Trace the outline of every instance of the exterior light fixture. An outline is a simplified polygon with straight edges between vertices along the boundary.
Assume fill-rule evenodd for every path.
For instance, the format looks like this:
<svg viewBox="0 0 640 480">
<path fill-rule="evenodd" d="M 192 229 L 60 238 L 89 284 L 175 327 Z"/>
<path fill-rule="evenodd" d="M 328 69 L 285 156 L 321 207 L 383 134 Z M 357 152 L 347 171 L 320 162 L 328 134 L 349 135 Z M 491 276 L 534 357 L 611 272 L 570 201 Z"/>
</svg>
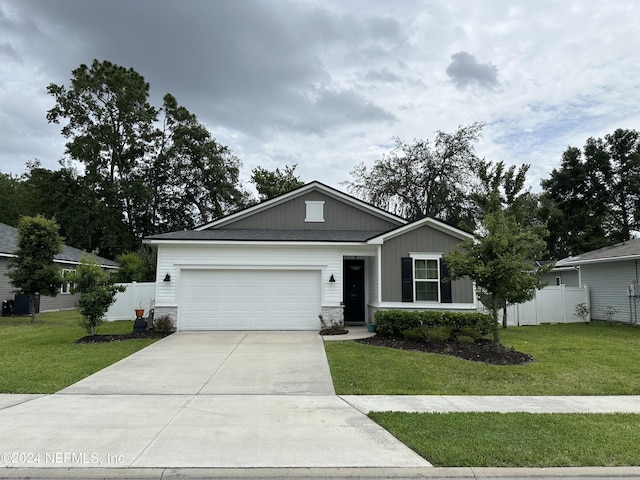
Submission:
<svg viewBox="0 0 640 480">
<path fill-rule="evenodd" d="M 171 277 L 169 273 L 168 272 L 165 276 L 163 281 L 165 282 L 169 282 L 171 281 Z"/>
<path fill-rule="evenodd" d="M 336 281 L 333 274 L 331 274 L 329 281 L 331 283 L 335 283 Z"/>
</svg>

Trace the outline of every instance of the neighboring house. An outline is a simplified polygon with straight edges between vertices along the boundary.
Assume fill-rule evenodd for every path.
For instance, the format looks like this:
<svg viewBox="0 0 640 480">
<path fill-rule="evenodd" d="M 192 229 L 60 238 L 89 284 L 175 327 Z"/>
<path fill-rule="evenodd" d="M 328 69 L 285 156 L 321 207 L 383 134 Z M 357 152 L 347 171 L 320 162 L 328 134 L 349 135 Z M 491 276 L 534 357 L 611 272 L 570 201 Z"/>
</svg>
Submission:
<svg viewBox="0 0 640 480">
<path fill-rule="evenodd" d="M 610 320 L 636 324 L 640 318 L 640 287 L 637 283 L 639 276 L 640 262 L 640 239 L 635 239 L 589 252 L 557 261 L 556 268 L 576 268 L 579 276 L 579 286 L 588 286 L 590 292 L 591 318 L 598 320 Z"/>
<path fill-rule="evenodd" d="M 548 286 L 558 286 L 563 285 L 567 287 L 580 287 L 579 278 L 579 272 L 576 266 L 560 266 L 555 265 L 553 269 L 542 277 L 542 282 Z M 542 266 L 547 265 L 552 262 L 542 261 L 544 262 L 537 262 L 537 266 Z"/>
<path fill-rule="evenodd" d="M 10 279 L 6 275 L 9 270 L 8 266 L 13 254 L 18 248 L 18 229 L 0 222 L 0 301 L 15 300 L 16 288 L 10 283 Z M 61 287 L 60 292 L 56 297 L 42 296 L 40 300 L 39 311 L 61 310 L 74 308 L 79 295 L 70 294 L 70 284 L 64 283 Z M 62 252 L 54 257 L 54 262 L 59 266 L 62 277 L 67 271 L 74 271 L 79 264 L 84 251 L 65 245 Z M 118 263 L 101 257 L 96 257 L 104 269 L 117 269 Z"/>
<path fill-rule="evenodd" d="M 364 324 L 379 309 L 397 309 L 476 310 L 474 284 L 468 279 L 447 282 L 448 272 L 442 260 L 443 254 L 472 235 L 431 218 L 410 222 L 321 183 L 313 182 L 295 190 L 189 231 L 174 232 L 150 237 L 144 241 L 158 247 L 155 316 L 167 314 L 173 317 L 179 330 L 249 330 L 253 329 L 312 330 L 321 328 L 320 315 L 326 323 L 344 321 L 348 324 Z"/>
</svg>

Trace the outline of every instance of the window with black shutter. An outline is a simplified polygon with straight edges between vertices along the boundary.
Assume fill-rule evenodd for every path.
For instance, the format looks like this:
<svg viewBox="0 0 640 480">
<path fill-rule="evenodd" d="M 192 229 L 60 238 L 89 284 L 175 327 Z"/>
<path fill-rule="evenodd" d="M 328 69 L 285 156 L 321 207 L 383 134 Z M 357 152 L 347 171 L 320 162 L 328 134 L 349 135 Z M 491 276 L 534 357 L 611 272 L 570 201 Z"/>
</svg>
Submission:
<svg viewBox="0 0 640 480">
<path fill-rule="evenodd" d="M 402 302 L 413 302 L 413 258 L 409 257 L 402 257 L 401 260 L 402 293 Z"/>
<path fill-rule="evenodd" d="M 440 299 L 441 303 L 452 303 L 452 287 L 451 282 L 448 278 L 450 274 L 447 264 L 442 260 L 440 262 L 440 293 L 441 291 Z"/>
</svg>

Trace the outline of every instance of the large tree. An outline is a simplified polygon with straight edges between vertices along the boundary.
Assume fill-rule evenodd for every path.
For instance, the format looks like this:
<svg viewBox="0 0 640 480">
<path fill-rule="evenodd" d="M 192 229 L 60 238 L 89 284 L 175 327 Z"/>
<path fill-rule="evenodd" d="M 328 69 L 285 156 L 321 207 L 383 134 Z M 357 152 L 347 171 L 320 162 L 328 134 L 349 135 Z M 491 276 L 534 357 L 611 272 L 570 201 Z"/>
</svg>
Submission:
<svg viewBox="0 0 640 480">
<path fill-rule="evenodd" d="M 172 95 L 166 94 L 162 110 L 164 114 L 162 129 L 158 136 L 157 149 L 147 174 L 148 184 L 153 186 L 155 199 L 153 216 L 161 231 L 192 228 L 198 224 L 203 224 L 220 217 L 246 204 L 248 200 L 248 194 L 239 185 L 239 170 L 242 162 L 227 147 L 218 143 L 192 113 L 178 103 Z"/>
<path fill-rule="evenodd" d="M 494 320 L 493 340 L 497 348 L 499 342 L 498 311 L 510 303 L 520 303 L 531 299 L 542 285 L 542 275 L 550 270 L 553 266 L 537 267 L 535 261 L 544 256 L 546 246 L 539 229 L 526 227 L 518 224 L 514 216 L 506 213 L 503 208 L 498 207 L 487 213 L 474 239 L 467 240 L 444 256 L 450 271 L 451 278 L 455 279 L 467 276 L 475 282 L 479 296 L 485 296 Z M 495 205 L 499 201 L 494 199 Z M 506 317 L 503 326 L 506 326 Z"/>
<path fill-rule="evenodd" d="M 27 162 L 27 169 L 21 178 L 21 187 L 23 194 L 21 209 L 23 215 L 40 215 L 50 218 L 55 218 L 60 227 L 60 232 L 67 244 L 86 251 L 99 250 L 100 255 L 112 258 L 119 249 L 128 247 L 123 241 L 128 237 L 125 225 L 121 222 L 113 224 L 111 229 L 105 228 L 105 219 L 109 219 L 109 212 L 106 205 L 102 203 L 101 198 L 88 183 L 87 178 L 78 174 L 70 164 L 61 164 L 61 169 L 53 171 L 41 167 L 39 161 Z"/>
<path fill-rule="evenodd" d="M 589 138 L 582 150 L 571 146 L 564 152 L 560 168 L 552 171 L 549 179 L 543 180 L 542 213 L 548 220 L 549 236 L 547 240 L 549 248 L 555 258 L 566 257 L 632 238 L 633 232 L 640 230 L 640 134 L 634 130 L 617 129 L 614 133 L 606 135 L 603 139 Z"/>
<path fill-rule="evenodd" d="M 296 165 L 289 166 L 287 164 L 281 172 L 277 167 L 273 172 L 260 167 L 253 168 L 250 181 L 255 184 L 257 190 L 259 195 L 259 201 L 267 200 L 291 191 L 304 185 L 304 182 L 295 174 Z"/>
<path fill-rule="evenodd" d="M 240 187 L 239 178 L 240 160 L 225 146 L 218 143 L 198 120 L 170 94 L 165 95 L 162 108 L 157 109 L 148 102 L 149 86 L 141 75 L 132 69 L 119 66 L 107 61 L 94 60 L 91 66 L 82 65 L 73 71 L 70 87 L 50 84 L 47 91 L 55 98 L 56 104 L 47 114 L 48 121 L 57 123 L 65 121 L 62 132 L 67 139 L 67 153 L 71 159 L 83 163 L 82 192 L 91 192 L 86 203 L 95 207 L 93 217 L 98 224 L 91 223 L 92 245 L 97 242 L 101 255 L 111 257 L 138 248 L 141 237 L 166 231 L 192 228 L 198 224 L 206 223 L 247 204 L 249 194 Z M 161 112 L 163 117 L 159 126 L 157 120 Z"/>
<path fill-rule="evenodd" d="M 67 152 L 71 158 L 84 164 L 86 177 L 90 185 L 101 197 L 108 210 L 107 229 L 111 229 L 124 221 L 131 239 L 139 239 L 147 233 L 147 223 L 140 213 L 145 211 L 143 207 L 148 200 L 141 175 L 141 166 L 150 150 L 156 132 L 154 126 L 158 111 L 148 102 L 149 84 L 135 70 L 116 65 L 110 62 L 94 60 L 91 66 L 81 65 L 72 72 L 71 87 L 50 84 L 46 90 L 55 98 L 56 104 L 47 114 L 47 120 L 56 123 L 66 120 L 61 132 L 69 140 L 66 145 Z"/>
<path fill-rule="evenodd" d="M 375 205 L 410 220 L 414 220 L 429 216 L 446 221 L 456 226 L 472 228 L 474 223 L 474 208 L 469 198 L 472 187 L 477 177 L 475 171 L 479 161 L 475 153 L 474 147 L 481 135 L 484 124 L 475 123 L 465 126 L 461 126 L 453 133 L 438 131 L 434 142 L 418 139 L 410 143 L 394 137 L 395 146 L 390 152 L 375 162 L 370 169 L 363 163 L 357 165 L 351 173 L 353 181 L 344 182 L 351 193 Z"/>
<path fill-rule="evenodd" d="M 22 214 L 22 208 L 24 197 L 21 190 L 21 183 L 19 178 L 8 174 L 0 173 L 0 190 L 2 197 L 0 204 L 0 223 L 4 223 L 9 225 L 16 226 Z"/>
<path fill-rule="evenodd" d="M 35 323 L 36 303 L 35 294 L 40 294 L 50 296 L 57 296 L 62 282 L 61 271 L 54 263 L 54 256 L 62 252 L 63 246 L 62 238 L 58 234 L 59 227 L 56 222 L 40 216 L 32 217 L 24 216 L 20 221 L 18 227 L 18 248 L 14 253 L 15 257 L 11 259 L 8 274 L 11 284 L 21 292 L 30 296 L 31 314 L 31 323 Z"/>
</svg>

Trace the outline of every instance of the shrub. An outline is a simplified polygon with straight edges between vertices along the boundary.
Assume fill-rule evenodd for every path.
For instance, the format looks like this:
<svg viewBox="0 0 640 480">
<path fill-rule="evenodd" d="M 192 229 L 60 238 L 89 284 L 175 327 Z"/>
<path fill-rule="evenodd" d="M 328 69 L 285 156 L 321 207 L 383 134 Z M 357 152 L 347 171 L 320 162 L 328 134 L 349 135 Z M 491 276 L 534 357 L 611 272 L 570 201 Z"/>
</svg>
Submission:
<svg viewBox="0 0 640 480">
<path fill-rule="evenodd" d="M 419 342 L 425 341 L 426 337 L 426 330 L 430 330 L 430 327 L 423 326 L 419 326 L 402 332 L 402 336 L 407 340 Z"/>
<path fill-rule="evenodd" d="M 153 320 L 154 330 L 160 333 L 171 333 L 175 331 L 175 324 L 172 318 L 168 315 L 163 315 Z"/>
<path fill-rule="evenodd" d="M 73 281 L 72 293 L 80 293 L 80 297 L 78 301 L 78 306 L 83 317 L 81 324 L 85 329 L 89 335 L 94 335 L 97 328 L 103 321 L 103 318 L 109 308 L 115 301 L 116 293 L 125 291 L 126 287 L 119 285 L 115 285 L 114 280 L 110 273 L 103 270 L 94 255 L 83 255 L 80 264 L 77 268 L 76 273 L 70 276 L 70 281 Z"/>
<path fill-rule="evenodd" d="M 467 326 L 463 326 L 457 333 L 457 338 L 463 337 L 469 337 L 474 341 L 479 339 L 483 336 L 480 331 L 479 327 Z"/>
<path fill-rule="evenodd" d="M 578 317 L 584 322 L 588 322 L 590 311 L 589 305 L 588 307 L 586 303 L 580 303 L 576 305 L 575 306 L 574 315 Z"/>
<path fill-rule="evenodd" d="M 474 337 L 465 335 L 457 335 L 456 338 L 456 342 L 460 344 L 463 344 L 467 345 L 474 344 L 476 340 Z"/>
<path fill-rule="evenodd" d="M 421 326 L 420 312 L 413 311 L 394 310 L 390 311 L 377 311 L 375 314 L 376 333 L 381 336 L 399 336 L 404 331 Z"/>
<path fill-rule="evenodd" d="M 408 340 L 440 344 L 445 343 L 452 339 L 452 335 L 453 331 L 452 328 L 444 326 L 437 326 L 433 327 L 425 325 L 402 332 L 403 336 Z"/>
<path fill-rule="evenodd" d="M 375 315 L 376 332 L 382 336 L 403 336 L 405 332 L 423 326 L 434 328 L 442 326 L 450 328 L 454 335 L 460 334 L 476 338 L 477 339 L 492 332 L 493 320 L 490 315 L 476 312 L 418 311 L 391 310 L 389 311 L 377 311 Z"/>
</svg>

